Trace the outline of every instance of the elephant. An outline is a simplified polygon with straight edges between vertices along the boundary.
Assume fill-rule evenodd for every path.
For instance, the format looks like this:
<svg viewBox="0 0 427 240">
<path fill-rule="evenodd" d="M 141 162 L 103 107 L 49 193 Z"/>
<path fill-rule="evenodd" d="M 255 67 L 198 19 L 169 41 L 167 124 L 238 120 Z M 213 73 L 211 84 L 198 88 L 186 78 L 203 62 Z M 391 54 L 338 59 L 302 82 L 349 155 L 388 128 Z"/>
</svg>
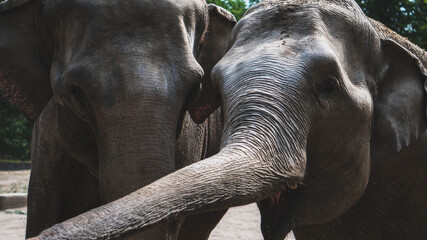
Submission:
<svg viewBox="0 0 427 240">
<path fill-rule="evenodd" d="M 126 195 L 178 169 L 218 152 L 222 126 L 220 119 L 219 101 L 211 88 L 210 73 L 213 67 L 225 53 L 226 42 L 236 21 L 233 15 L 224 9 L 200 0 L 133 0 L 127 1 L 111 0 L 107 1 L 97 0 L 86 1 L 68 0 L 8 0 L 0 2 L 0 95 L 14 105 L 31 121 L 35 121 L 31 148 L 32 168 L 29 187 L 27 237 L 35 236 L 48 227 Z M 170 221 L 130 237 L 150 239 L 206 239 L 226 210 L 213 212 Z"/>
<path fill-rule="evenodd" d="M 213 69 L 211 75 L 212 85 L 221 97 L 224 124 L 220 153 L 172 173 L 120 199 L 85 213 L 42 232 L 37 239 L 70 239 L 83 236 L 92 239 L 109 239 L 171 219 L 256 202 L 261 212 L 261 229 L 265 240 L 282 240 L 292 229 L 297 239 L 421 239 L 427 235 L 427 192 L 427 138 L 426 129 L 427 53 L 423 50 L 379 23 L 366 17 L 354 0 L 287 0 L 283 1 L 265 1 L 251 8 L 235 26 L 230 37 L 228 51 Z"/>
</svg>

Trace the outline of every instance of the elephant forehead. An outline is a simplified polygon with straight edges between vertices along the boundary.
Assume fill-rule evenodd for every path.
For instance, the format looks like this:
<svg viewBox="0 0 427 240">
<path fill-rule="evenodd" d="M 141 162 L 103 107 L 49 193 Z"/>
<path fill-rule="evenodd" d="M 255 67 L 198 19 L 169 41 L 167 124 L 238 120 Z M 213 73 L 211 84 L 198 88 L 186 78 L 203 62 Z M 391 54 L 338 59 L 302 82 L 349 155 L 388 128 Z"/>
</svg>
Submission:
<svg viewBox="0 0 427 240">
<path fill-rule="evenodd" d="M 57 13 L 64 14 L 73 10 L 79 10 L 80 12 L 87 13 L 88 11 L 92 11 L 92 13 L 97 15 L 102 14 L 107 14 L 115 16 L 120 16 L 120 18 L 130 18 L 136 15 L 149 15 L 154 18 L 167 18 L 167 16 L 162 13 L 168 12 L 171 17 L 175 13 L 170 11 L 175 11 L 176 15 L 180 12 L 187 11 L 192 8 L 195 11 L 199 11 L 205 7 L 204 1 L 200 0 L 129 0 L 125 1 L 117 0 L 108 1 L 100 0 L 93 0 L 89 1 L 85 0 L 47 0 L 44 8 L 49 11 L 54 11 Z M 131 15 L 122 15 L 125 13 L 129 14 Z"/>
<path fill-rule="evenodd" d="M 51 79 L 55 82 L 62 79 L 72 79 L 72 81 L 86 81 L 90 79 L 107 79 L 113 75 L 117 79 L 139 78 L 141 76 L 128 76 L 133 73 L 149 77 L 172 74 L 173 68 L 179 68 L 175 72 L 184 72 L 195 68 L 192 53 L 195 36 L 204 31 L 196 31 L 205 27 L 207 10 L 204 2 L 199 0 L 185 1 L 181 0 L 175 1 L 166 0 L 140 1 L 133 0 L 125 1 L 80 1 L 76 0 L 68 1 L 51 2 L 53 6 L 47 6 L 47 21 L 52 20 L 55 52 L 54 60 L 55 66 Z M 90 75 L 79 73 L 84 72 L 94 72 Z M 79 74 L 71 74 L 77 68 Z M 100 76 L 90 77 L 97 74 Z"/>
<path fill-rule="evenodd" d="M 57 2 L 53 1 L 44 8 L 45 17 L 48 22 L 56 28 L 56 32 L 67 31 L 69 36 L 78 33 L 80 38 L 84 34 L 97 34 L 99 38 L 94 40 L 100 40 L 114 37 L 118 35 L 125 37 L 147 37 L 152 36 L 159 39 L 163 39 L 172 38 L 176 33 L 176 29 L 189 28 L 194 29 L 197 22 L 205 22 L 207 15 L 207 7 L 197 0 L 183 1 L 160 0 L 142 1 L 133 0 L 125 1 L 102 1 L 100 0 L 88 1 L 75 0 L 69 1 L 62 0 Z"/>
<path fill-rule="evenodd" d="M 352 1 L 314 1 L 294 0 L 292 1 L 266 1 L 250 9 L 245 15 L 235 28 L 235 33 L 240 30 L 249 28 L 253 31 L 266 32 L 296 33 L 305 34 L 311 34 L 315 33 L 320 29 L 329 28 L 335 26 L 344 26 L 347 28 L 357 28 L 367 23 L 368 21 L 358 6 Z"/>
<path fill-rule="evenodd" d="M 43 16 L 47 26 L 52 29 L 50 31 L 57 58 L 66 65 L 73 59 L 88 56 L 100 55 L 105 56 L 120 56 L 124 54 L 129 55 L 146 55 L 167 55 L 172 51 L 183 51 L 192 52 L 195 40 L 199 38 L 207 24 L 207 8 L 203 1 L 195 0 L 185 1 L 181 0 L 177 1 L 164 0 L 140 1 L 133 0 L 125 1 L 82 1 L 76 0 L 68 1 L 62 0 L 57 2 L 53 1 L 45 7 Z"/>
<path fill-rule="evenodd" d="M 251 45 L 250 49 L 269 46 L 272 52 L 291 54 L 289 53 L 302 53 L 308 46 L 312 46 L 319 42 L 328 42 L 329 47 L 336 53 L 338 60 L 348 62 L 350 65 L 356 62 L 362 62 L 371 63 L 377 61 L 379 41 L 379 37 L 367 18 L 357 9 L 353 9 L 344 4 L 326 4 L 316 1 L 285 1 L 269 1 L 249 11 L 241 21 L 234 27 L 232 38 L 233 48 L 242 46 L 245 47 Z M 298 3 L 300 4 L 289 4 L 289 2 Z"/>
<path fill-rule="evenodd" d="M 260 4 L 255 6 L 248 10 L 245 16 L 261 9 L 264 9 L 272 7 L 278 9 L 282 11 L 292 11 L 300 6 L 307 6 L 321 8 L 338 9 L 342 10 L 357 11 L 362 12 L 355 1 L 351 0 L 266 0 Z"/>
</svg>

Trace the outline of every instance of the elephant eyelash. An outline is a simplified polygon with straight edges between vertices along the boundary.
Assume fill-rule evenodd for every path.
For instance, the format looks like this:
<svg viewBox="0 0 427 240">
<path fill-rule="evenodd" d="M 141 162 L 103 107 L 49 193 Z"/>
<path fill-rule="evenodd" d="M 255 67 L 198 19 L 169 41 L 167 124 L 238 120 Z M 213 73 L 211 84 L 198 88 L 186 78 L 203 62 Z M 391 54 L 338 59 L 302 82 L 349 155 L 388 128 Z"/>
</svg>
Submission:
<svg viewBox="0 0 427 240">
<path fill-rule="evenodd" d="M 336 85 L 336 81 L 329 79 L 323 83 L 321 87 L 323 88 L 321 89 L 323 89 L 328 92 L 328 93 L 333 91 L 334 89 L 335 91 Z"/>
<path fill-rule="evenodd" d="M 329 94 L 335 91 L 338 87 L 339 81 L 337 77 L 334 74 L 330 73 L 322 79 L 322 83 L 321 83 L 320 87 L 325 93 Z"/>
</svg>

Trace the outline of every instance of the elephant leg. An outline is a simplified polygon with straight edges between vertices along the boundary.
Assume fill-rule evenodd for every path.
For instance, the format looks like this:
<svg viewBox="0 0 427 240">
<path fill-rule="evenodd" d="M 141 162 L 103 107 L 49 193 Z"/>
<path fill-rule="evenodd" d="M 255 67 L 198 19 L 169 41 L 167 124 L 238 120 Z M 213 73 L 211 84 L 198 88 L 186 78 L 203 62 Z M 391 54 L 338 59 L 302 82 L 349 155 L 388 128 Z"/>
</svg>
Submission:
<svg viewBox="0 0 427 240">
<path fill-rule="evenodd" d="M 36 235 L 46 228 L 87 211 L 100 205 L 98 190 L 98 183 L 85 167 L 69 156 L 65 155 L 58 159 L 58 162 L 47 167 L 48 163 L 43 162 L 46 158 L 32 159 L 43 163 L 36 163 L 32 170 L 29 187 L 28 202 L 27 231 L 27 237 L 31 237 Z M 36 169 L 42 169 L 40 172 Z"/>
<path fill-rule="evenodd" d="M 37 150 L 32 149 L 32 166 L 28 192 L 28 210 L 26 232 L 26 236 L 27 238 L 35 236 L 40 233 L 43 229 L 47 228 L 59 221 L 60 217 L 61 206 L 60 201 L 61 185 L 58 180 L 61 178 L 59 170 L 59 161 L 56 159 L 49 156 L 51 152 L 56 152 L 58 153 L 53 155 L 59 158 L 59 150 L 54 146 L 50 149 L 42 148 Z M 34 138 L 37 133 L 36 129 L 33 133 L 33 146 L 34 144 Z M 37 123 L 35 127 L 37 129 Z"/>
<path fill-rule="evenodd" d="M 31 150 L 32 167 L 29 186 L 28 199 L 28 210 L 26 236 L 31 237 L 35 236 L 45 229 L 57 223 L 77 215 L 99 205 L 98 182 L 89 172 L 86 167 L 79 163 L 63 150 L 58 137 L 58 131 L 56 117 L 56 105 L 51 102 L 47 107 L 34 126 Z"/>
</svg>

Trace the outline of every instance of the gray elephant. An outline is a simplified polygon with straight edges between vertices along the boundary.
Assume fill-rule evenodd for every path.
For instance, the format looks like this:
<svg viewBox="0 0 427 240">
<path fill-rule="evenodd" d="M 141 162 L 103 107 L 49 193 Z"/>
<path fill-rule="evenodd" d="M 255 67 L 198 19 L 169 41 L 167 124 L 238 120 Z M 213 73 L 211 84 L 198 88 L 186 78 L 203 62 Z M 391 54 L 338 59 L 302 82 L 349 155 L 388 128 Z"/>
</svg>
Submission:
<svg viewBox="0 0 427 240">
<path fill-rule="evenodd" d="M 212 71 L 213 86 L 217 88 L 221 96 L 224 118 L 224 127 L 220 153 L 175 172 L 125 197 L 62 223 L 41 233 L 39 239 L 66 239 L 80 237 L 103 239 L 114 237 L 170 219 L 223 208 L 257 202 L 261 212 L 263 236 L 269 240 L 281 240 L 293 229 L 297 239 L 423 239 L 427 234 L 427 191 L 427 164 L 426 107 L 427 53 L 400 36 L 376 22 L 367 18 L 353 0 L 334 1 L 290 0 L 286 1 L 267 1 L 250 9 L 233 30 L 228 52 Z"/>
<path fill-rule="evenodd" d="M 186 113 L 188 109 L 196 123 L 200 123 L 221 104 L 211 90 L 210 73 L 213 67 L 225 53 L 226 41 L 236 21 L 230 13 L 221 8 L 207 4 L 202 0 L 136 0 L 124 1 L 16 0 L 8 0 L 0 2 L 0 91 L 2 96 L 23 111 L 30 120 L 36 120 L 32 144 L 32 170 L 29 189 L 27 237 L 35 236 L 44 229 L 88 210 L 124 196 L 190 163 L 212 155 L 218 151 L 221 127 L 218 111 L 202 124 L 196 125 Z M 182 239 L 206 239 L 210 232 L 225 212 L 221 211 L 174 221 L 157 226 L 136 237 L 151 239 L 177 238 Z M 198 231 L 190 233 L 188 226 L 197 227 Z"/>
</svg>

